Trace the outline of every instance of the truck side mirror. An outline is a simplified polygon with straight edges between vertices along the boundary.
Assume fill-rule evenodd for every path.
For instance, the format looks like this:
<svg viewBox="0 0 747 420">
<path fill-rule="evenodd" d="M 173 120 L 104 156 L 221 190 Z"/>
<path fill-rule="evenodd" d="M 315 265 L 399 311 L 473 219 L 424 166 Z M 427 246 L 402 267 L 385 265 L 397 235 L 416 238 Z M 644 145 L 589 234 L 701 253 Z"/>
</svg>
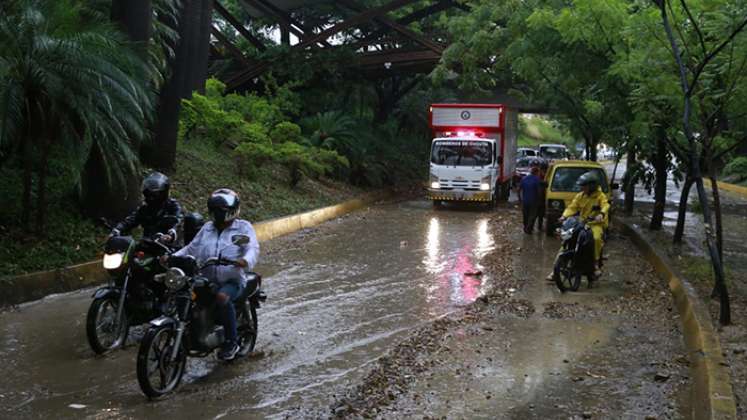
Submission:
<svg viewBox="0 0 747 420">
<path fill-rule="evenodd" d="M 620 187 L 619 183 L 612 183 L 611 185 L 611 189 L 614 190 L 619 190 L 620 188 Z"/>
</svg>

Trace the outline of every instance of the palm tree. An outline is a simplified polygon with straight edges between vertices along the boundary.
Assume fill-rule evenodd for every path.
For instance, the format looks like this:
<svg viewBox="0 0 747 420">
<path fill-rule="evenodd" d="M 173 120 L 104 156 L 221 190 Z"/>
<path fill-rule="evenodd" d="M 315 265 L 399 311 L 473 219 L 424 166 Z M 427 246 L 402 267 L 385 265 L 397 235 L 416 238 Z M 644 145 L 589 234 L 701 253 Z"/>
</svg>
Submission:
<svg viewBox="0 0 747 420">
<path fill-rule="evenodd" d="M 108 17 L 98 15 L 95 10 L 85 8 L 80 1 L 70 0 L 47 1 L 39 0 L 21 0 L 0 6 L 0 149 L 17 157 L 23 169 L 22 221 L 28 228 L 32 205 L 34 179 L 36 175 L 36 228 L 42 229 L 46 219 L 47 168 L 51 148 L 71 142 L 91 142 L 91 153 L 98 153 L 105 168 L 104 175 L 111 184 L 124 179 L 124 174 L 136 171 L 137 157 L 132 148 L 133 143 L 147 137 L 146 125 L 153 108 L 153 94 L 148 88 L 152 71 L 148 63 L 128 46 L 124 37 L 108 21 Z"/>
</svg>

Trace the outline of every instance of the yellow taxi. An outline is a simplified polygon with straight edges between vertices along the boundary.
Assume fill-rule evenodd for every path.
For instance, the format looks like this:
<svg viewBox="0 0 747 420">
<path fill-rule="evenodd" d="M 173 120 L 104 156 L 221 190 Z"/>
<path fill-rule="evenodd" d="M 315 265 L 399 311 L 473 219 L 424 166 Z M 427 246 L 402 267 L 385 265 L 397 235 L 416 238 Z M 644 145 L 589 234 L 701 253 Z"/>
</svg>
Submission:
<svg viewBox="0 0 747 420">
<path fill-rule="evenodd" d="M 618 184 L 610 184 L 609 178 L 603 166 L 597 162 L 592 161 L 574 160 L 558 161 L 553 162 L 548 171 L 545 178 L 546 187 L 545 202 L 546 214 L 545 212 L 546 232 L 549 237 L 554 235 L 558 220 L 567 206 L 568 206 L 581 189 L 577 184 L 578 178 L 585 173 L 591 171 L 596 173 L 603 191 L 611 200 L 611 190 L 619 188 Z"/>
</svg>

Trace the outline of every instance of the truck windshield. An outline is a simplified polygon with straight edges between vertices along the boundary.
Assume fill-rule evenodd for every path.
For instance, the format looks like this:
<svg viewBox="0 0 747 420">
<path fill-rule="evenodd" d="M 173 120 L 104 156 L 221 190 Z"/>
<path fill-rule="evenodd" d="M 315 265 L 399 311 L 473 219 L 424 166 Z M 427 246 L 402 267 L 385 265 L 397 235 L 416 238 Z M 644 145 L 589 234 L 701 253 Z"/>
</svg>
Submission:
<svg viewBox="0 0 747 420">
<path fill-rule="evenodd" d="M 580 167 L 560 167 L 555 170 L 551 184 L 551 190 L 558 192 L 578 192 L 582 189 L 577 184 L 579 177 L 585 173 L 590 171 L 596 174 L 598 180 L 603 191 L 607 193 L 609 189 L 606 175 L 601 169 L 595 168 L 592 169 Z"/>
<path fill-rule="evenodd" d="M 432 148 L 431 162 L 438 165 L 453 166 L 484 166 L 492 164 L 491 144 L 489 142 L 473 141 L 447 140 L 434 142 Z"/>
<path fill-rule="evenodd" d="M 540 156 L 544 158 L 551 159 L 562 159 L 566 157 L 566 150 L 564 147 L 552 146 L 546 147 L 540 147 Z"/>
</svg>

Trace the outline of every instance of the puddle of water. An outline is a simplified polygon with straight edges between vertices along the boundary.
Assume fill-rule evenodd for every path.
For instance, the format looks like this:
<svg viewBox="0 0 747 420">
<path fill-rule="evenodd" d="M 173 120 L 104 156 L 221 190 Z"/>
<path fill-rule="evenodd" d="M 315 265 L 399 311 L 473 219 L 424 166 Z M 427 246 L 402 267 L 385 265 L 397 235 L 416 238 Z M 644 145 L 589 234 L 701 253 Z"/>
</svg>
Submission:
<svg viewBox="0 0 747 420">
<path fill-rule="evenodd" d="M 265 275 L 264 285 L 270 299 L 259 311 L 260 333 L 257 347 L 269 354 L 264 359 L 225 366 L 211 359 L 192 360 L 181 391 L 165 401 L 149 404 L 138 390 L 135 375 L 136 344 L 104 358 L 93 357 L 85 338 L 85 315 L 90 299 L 89 293 L 76 293 L 59 296 L 0 315 L 0 353 L 7 362 L 0 368 L 4 380 L 0 386 L 0 412 L 23 416 L 88 417 L 151 417 L 163 415 L 196 417 L 237 416 L 275 416 L 301 406 L 325 405 L 330 401 L 330 389 L 341 389 L 365 373 L 366 367 L 413 327 L 469 303 L 481 294 L 490 280 L 487 276 L 470 276 L 464 274 L 483 270 L 477 261 L 496 245 L 487 225 L 489 214 L 479 209 L 434 211 L 429 202 L 421 201 L 387 206 L 361 214 L 341 223 L 325 227 L 322 235 L 304 240 L 302 246 L 277 251 L 257 269 Z M 67 406 L 72 403 L 86 405 L 75 409 Z"/>
</svg>

